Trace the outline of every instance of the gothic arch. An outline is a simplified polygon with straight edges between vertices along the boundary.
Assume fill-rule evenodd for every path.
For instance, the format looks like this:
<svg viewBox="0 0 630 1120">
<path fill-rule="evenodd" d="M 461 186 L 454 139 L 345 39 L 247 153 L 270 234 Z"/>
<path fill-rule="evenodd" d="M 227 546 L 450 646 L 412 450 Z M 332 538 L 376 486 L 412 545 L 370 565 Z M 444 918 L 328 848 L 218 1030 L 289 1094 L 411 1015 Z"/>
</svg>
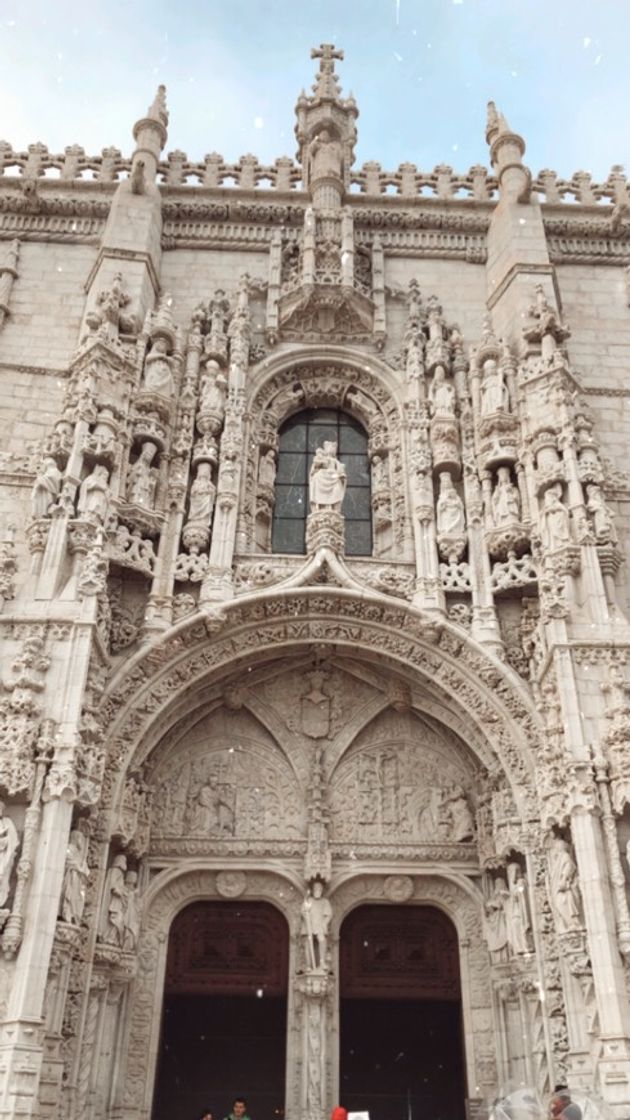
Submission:
<svg viewBox="0 0 630 1120">
<path fill-rule="evenodd" d="M 138 971 L 129 994 L 130 1009 L 124 1078 L 124 1115 L 144 1119 L 149 1116 L 157 1062 L 169 930 L 176 915 L 191 903 L 201 900 L 239 898 L 244 900 L 269 902 L 281 912 L 287 922 L 290 937 L 294 942 L 301 895 L 298 878 L 276 870 L 241 871 L 234 865 L 229 872 L 221 871 L 220 860 L 216 867 L 187 863 L 185 868 L 171 868 L 157 875 L 147 889 L 138 949 Z"/>
<path fill-rule="evenodd" d="M 497 1083 L 496 1049 L 494 1041 L 492 991 L 489 958 L 482 939 L 479 935 L 483 919 L 483 904 L 480 892 L 462 876 L 438 874 L 401 874 L 399 866 L 392 874 L 356 875 L 349 873 L 333 882 L 331 889 L 334 911 L 332 933 L 337 943 L 342 922 L 350 912 L 365 903 L 431 905 L 445 913 L 453 923 L 458 934 L 460 965 L 464 1043 L 469 1096 L 484 1096 L 493 1092 Z"/>
<path fill-rule="evenodd" d="M 239 535 L 239 552 L 270 551 L 259 528 L 268 524 L 273 510 L 274 490 L 268 479 L 261 474 L 259 464 L 265 454 L 277 452 L 279 429 L 292 414 L 305 409 L 328 407 L 347 412 L 361 423 L 369 437 L 368 453 L 373 467 L 374 481 L 372 496 L 376 553 L 385 556 L 387 540 L 396 544 L 398 559 L 403 555 L 408 535 L 409 500 L 405 478 L 405 450 L 401 442 L 402 412 L 394 371 L 381 360 L 346 347 L 306 346 L 271 356 L 251 371 L 246 402 L 247 429 L 244 442 L 246 456 L 241 481 Z"/>
<path fill-rule="evenodd" d="M 235 672 L 270 657 L 319 648 L 334 653 L 342 652 L 390 666 L 427 690 L 439 719 L 469 741 L 482 740 L 492 752 L 496 767 L 503 771 L 522 809 L 524 797 L 533 793 L 534 750 L 541 728 L 531 697 L 516 674 L 451 624 L 438 627 L 412 607 L 380 596 L 363 597 L 339 588 L 310 588 L 293 591 L 255 594 L 228 604 L 211 614 L 186 619 L 145 650 L 141 650 L 117 673 L 104 700 L 103 716 L 110 731 L 110 750 L 105 780 L 105 795 L 111 805 L 119 800 L 127 773 L 134 770 L 189 708 L 196 689 L 203 689 L 208 699 L 208 687 Z"/>
</svg>

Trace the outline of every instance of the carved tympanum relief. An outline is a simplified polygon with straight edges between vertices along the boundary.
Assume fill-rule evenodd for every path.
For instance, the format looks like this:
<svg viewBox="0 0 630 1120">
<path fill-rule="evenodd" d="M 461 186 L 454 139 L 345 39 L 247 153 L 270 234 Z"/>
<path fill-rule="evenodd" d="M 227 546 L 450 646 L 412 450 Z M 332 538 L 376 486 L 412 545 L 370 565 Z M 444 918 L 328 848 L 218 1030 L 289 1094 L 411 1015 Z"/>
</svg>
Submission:
<svg viewBox="0 0 630 1120">
<path fill-rule="evenodd" d="M 331 781 L 331 829 L 334 842 L 355 839 L 369 840 L 385 837 L 401 841 L 431 843 L 459 843 L 471 841 L 475 834 L 473 798 L 471 794 L 473 775 L 454 743 L 412 714 L 386 710 L 375 718 L 359 735 L 339 766 Z"/>
<path fill-rule="evenodd" d="M 305 815 L 295 776 L 275 741 L 257 720 L 246 711 L 231 712 L 222 707 L 198 724 L 189 735 L 186 743 L 159 764 L 153 779 L 156 789 L 152 822 L 152 835 L 158 843 L 161 837 L 207 839 L 255 838 L 262 836 L 289 839 L 305 835 Z"/>
</svg>

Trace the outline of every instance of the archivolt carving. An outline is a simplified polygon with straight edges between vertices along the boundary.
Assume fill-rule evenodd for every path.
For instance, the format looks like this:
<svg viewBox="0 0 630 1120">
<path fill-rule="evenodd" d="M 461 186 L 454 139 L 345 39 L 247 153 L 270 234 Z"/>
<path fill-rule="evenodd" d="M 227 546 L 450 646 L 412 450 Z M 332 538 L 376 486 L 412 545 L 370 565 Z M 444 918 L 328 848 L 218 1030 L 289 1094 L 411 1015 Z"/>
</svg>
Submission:
<svg viewBox="0 0 630 1120">
<path fill-rule="evenodd" d="M 145 652 L 139 652 L 114 680 L 105 701 L 105 718 L 110 730 L 110 755 L 106 779 L 110 796 L 115 784 L 119 789 L 128 766 L 139 766 L 139 743 L 143 741 L 142 754 L 144 758 L 173 723 L 196 684 L 246 665 L 249 657 L 261 664 L 268 655 L 316 647 L 351 648 L 355 659 L 360 649 L 364 658 L 402 665 L 416 683 L 421 680 L 442 705 L 442 722 L 476 726 L 476 733 L 486 739 L 518 795 L 530 786 L 533 752 L 539 731 L 535 713 L 515 674 L 465 639 L 457 640 L 457 656 L 435 645 L 435 628 L 416 611 L 402 604 L 371 603 L 343 590 L 308 589 L 271 596 L 259 595 L 228 604 L 222 613 L 203 619 L 197 616 L 185 621 Z M 453 631 L 447 625 L 443 630 L 452 638 Z"/>
<path fill-rule="evenodd" d="M 124 1104 L 126 1113 L 147 1115 L 150 1107 L 159 1036 L 169 928 L 176 914 L 191 902 L 219 897 L 224 892 L 225 878 L 217 880 L 221 873 L 206 867 L 188 870 L 183 873 L 176 870 L 164 873 L 154 880 L 147 892 L 143 924 L 138 945 L 138 974 L 130 992 L 130 1030 L 127 1051 Z M 291 934 L 295 935 L 300 909 L 297 901 L 300 896 L 297 886 L 277 872 L 248 872 L 240 898 L 268 901 L 277 907 L 286 917 Z"/>
</svg>

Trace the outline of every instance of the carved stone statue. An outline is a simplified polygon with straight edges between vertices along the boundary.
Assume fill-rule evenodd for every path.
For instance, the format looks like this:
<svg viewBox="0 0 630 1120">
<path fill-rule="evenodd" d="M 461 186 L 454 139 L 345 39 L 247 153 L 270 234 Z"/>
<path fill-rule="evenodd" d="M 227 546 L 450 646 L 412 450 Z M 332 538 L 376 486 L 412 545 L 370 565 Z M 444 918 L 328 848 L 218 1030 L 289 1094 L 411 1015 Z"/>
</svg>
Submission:
<svg viewBox="0 0 630 1120">
<path fill-rule="evenodd" d="M 563 933 L 582 928 L 580 897 L 577 868 L 568 843 L 560 837 L 554 837 L 549 851 L 549 870 L 550 890 L 553 907 L 556 915 L 558 932 Z"/>
<path fill-rule="evenodd" d="M 337 446 L 335 442 L 325 441 L 322 447 L 317 448 L 311 468 L 309 482 L 309 494 L 311 511 L 319 509 L 332 509 L 340 512 L 346 489 L 346 471 L 344 466 L 336 457 Z"/>
<path fill-rule="evenodd" d="M 82 483 L 79 491 L 78 508 L 79 514 L 91 521 L 102 524 L 105 520 L 108 512 L 110 494 L 108 485 L 109 473 L 107 467 L 98 463 Z"/>
<path fill-rule="evenodd" d="M 591 516 L 595 538 L 598 543 L 617 543 L 617 536 L 614 523 L 614 516 L 606 503 L 599 484 L 589 482 L 586 486 L 587 500 L 586 507 Z"/>
<path fill-rule="evenodd" d="M 509 467 L 499 467 L 497 474 L 497 483 L 493 493 L 491 502 L 493 521 L 497 528 L 519 522 L 521 513 L 520 495 L 518 489 L 511 479 Z"/>
<path fill-rule="evenodd" d="M 571 537 L 568 511 L 562 501 L 561 494 L 561 484 L 556 484 L 545 491 L 542 515 L 542 533 L 543 541 L 548 549 L 552 550 L 565 547 L 571 543 Z"/>
<path fill-rule="evenodd" d="M 32 515 L 35 519 L 48 517 L 59 496 L 61 488 L 62 476 L 54 459 L 46 458 L 40 471 L 36 477 L 31 494 Z"/>
<path fill-rule="evenodd" d="M 125 855 L 119 854 L 114 859 L 111 867 L 107 873 L 99 933 L 102 941 L 107 944 L 122 948 L 124 939 L 126 904 L 126 895 L 125 876 L 127 869 L 127 861 Z"/>
<path fill-rule="evenodd" d="M 202 381 L 199 409 L 200 414 L 212 416 L 216 420 L 212 430 L 216 432 L 219 431 L 225 416 L 225 406 L 227 387 L 227 382 L 225 377 L 222 373 L 218 364 L 213 358 L 206 363 L 206 373 Z"/>
<path fill-rule="evenodd" d="M 158 336 L 154 340 L 145 361 L 144 382 L 144 390 L 155 393 L 172 400 L 175 389 L 170 359 L 167 354 L 167 341 L 164 337 Z"/>
<path fill-rule="evenodd" d="M 509 894 L 505 880 L 502 876 L 498 876 L 494 881 L 492 890 L 485 904 L 484 925 L 485 938 L 490 952 L 496 960 L 507 960 L 508 939 L 505 907 Z"/>
<path fill-rule="evenodd" d="M 500 410 L 509 411 L 509 394 L 504 382 L 503 372 L 495 359 L 489 358 L 483 363 L 482 372 L 481 397 L 481 411 L 483 417 Z"/>
<path fill-rule="evenodd" d="M 434 376 L 429 389 L 429 398 L 432 408 L 432 414 L 435 416 L 446 416 L 453 417 L 455 409 L 455 393 L 452 384 L 446 380 L 446 375 L 443 366 L 438 365 L 435 370 Z"/>
<path fill-rule="evenodd" d="M 325 968 L 327 963 L 327 949 L 329 928 L 332 918 L 332 906 L 329 900 L 323 897 L 323 883 L 319 880 L 315 880 L 312 887 L 312 891 L 307 894 L 302 905 L 302 931 L 305 937 L 305 943 L 307 967 L 313 970 L 320 970 Z"/>
<path fill-rule="evenodd" d="M 17 830 L 12 820 L 6 816 L 4 803 L 0 801 L 0 907 L 5 906 L 9 895 L 11 875 L 17 852 L 19 842 Z"/>
<path fill-rule="evenodd" d="M 440 472 L 440 492 L 437 503 L 437 526 L 438 534 L 445 536 L 451 536 L 462 535 L 465 531 L 465 515 L 463 503 L 455 489 L 450 472 Z"/>
<path fill-rule="evenodd" d="M 140 910 L 137 885 L 138 879 L 137 871 L 128 870 L 125 876 L 125 899 L 123 939 L 122 946 L 125 951 L 133 952 L 137 947 L 140 929 Z"/>
<path fill-rule="evenodd" d="M 151 466 L 157 452 L 157 446 L 149 441 L 142 445 L 139 457 L 129 470 L 127 484 L 127 499 L 130 503 L 148 508 L 153 507 L 157 482 L 157 469 Z"/>
<path fill-rule="evenodd" d="M 60 916 L 64 922 L 74 925 L 79 925 L 85 901 L 86 888 L 90 870 L 87 860 L 88 842 L 87 827 L 85 823 L 80 821 L 70 834 L 68 846 L 61 901 Z"/>
<path fill-rule="evenodd" d="M 258 477 L 258 484 L 272 490 L 275 484 L 276 472 L 276 459 L 274 449 L 268 449 L 260 458 L 259 462 Z"/>
<path fill-rule="evenodd" d="M 200 462 L 197 468 L 197 473 L 191 488 L 188 522 L 201 522 L 206 526 L 210 526 L 214 504 L 216 489 L 211 477 L 212 469 L 210 462 Z"/>
<path fill-rule="evenodd" d="M 531 935 L 531 926 L 527 896 L 527 884 L 521 866 L 516 862 L 510 862 L 507 866 L 508 888 L 508 895 L 505 901 L 506 926 L 508 940 L 512 953 L 516 955 L 532 952 Z"/>
<path fill-rule="evenodd" d="M 311 170 L 310 177 L 311 181 L 327 177 L 340 178 L 342 173 L 342 153 L 341 144 L 333 138 L 327 129 L 322 129 L 313 142 L 310 149 L 311 163 Z"/>
</svg>

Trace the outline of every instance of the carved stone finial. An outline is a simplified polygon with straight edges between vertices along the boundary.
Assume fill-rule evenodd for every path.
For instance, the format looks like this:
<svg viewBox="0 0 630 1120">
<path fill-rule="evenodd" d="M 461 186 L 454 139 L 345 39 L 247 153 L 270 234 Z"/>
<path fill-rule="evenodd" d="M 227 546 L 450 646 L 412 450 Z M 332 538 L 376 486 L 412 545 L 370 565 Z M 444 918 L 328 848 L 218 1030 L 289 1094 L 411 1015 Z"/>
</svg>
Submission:
<svg viewBox="0 0 630 1120">
<path fill-rule="evenodd" d="M 168 125 L 169 117 L 166 102 L 166 85 L 160 84 L 157 90 L 154 98 L 147 112 L 147 116 L 152 119 L 159 120 L 165 127 Z"/>
<path fill-rule="evenodd" d="M 319 70 L 312 91 L 317 99 L 335 99 L 339 97 L 341 91 L 334 67 L 335 60 L 343 60 L 344 52 L 335 48 L 333 44 L 321 44 L 319 48 L 311 48 L 311 59 L 319 59 Z"/>
</svg>

